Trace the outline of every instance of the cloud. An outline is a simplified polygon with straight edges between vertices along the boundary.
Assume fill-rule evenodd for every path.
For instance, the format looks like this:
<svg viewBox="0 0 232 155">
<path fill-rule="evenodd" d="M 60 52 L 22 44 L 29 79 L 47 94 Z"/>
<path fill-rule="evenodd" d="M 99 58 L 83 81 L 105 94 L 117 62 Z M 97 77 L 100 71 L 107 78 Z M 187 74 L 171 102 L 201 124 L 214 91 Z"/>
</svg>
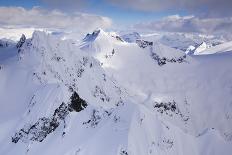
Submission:
<svg viewBox="0 0 232 155">
<path fill-rule="evenodd" d="M 71 11 L 76 10 L 82 10 L 82 9 L 87 7 L 95 0 L 41 0 L 42 3 L 46 5 L 50 8 L 54 8 L 62 10 L 66 10 L 67 12 L 67 10 Z"/>
<path fill-rule="evenodd" d="M 109 28 L 111 26 L 112 22 L 109 18 L 101 16 L 91 14 L 77 13 L 72 13 L 68 14 L 60 11 L 54 10 L 49 11 L 36 7 L 33 8 L 28 10 L 21 7 L 0 7 L 0 27 L 5 28 L 38 28 L 53 29 L 72 30 L 76 30 L 86 32 L 91 31 L 99 27 L 105 28 Z"/>
<path fill-rule="evenodd" d="M 108 0 L 108 3 L 109 2 L 120 7 L 124 7 L 138 10 L 147 11 L 153 11 L 151 12 L 158 11 L 186 11 L 195 14 L 201 14 L 201 15 L 214 17 L 219 16 L 228 16 L 232 15 L 232 10 L 231 12 L 232 5 L 232 1 L 230 0 Z"/>
<path fill-rule="evenodd" d="M 201 18 L 193 16 L 184 16 L 182 17 L 178 15 L 172 15 L 174 16 L 170 16 L 163 18 L 163 19 L 145 23 L 141 23 L 133 25 L 133 28 L 141 30 L 163 31 L 166 32 L 194 32 L 199 33 L 210 34 L 231 35 L 232 33 L 232 19 L 231 17 L 221 18 Z"/>
<path fill-rule="evenodd" d="M 39 30 L 41 29 L 27 28 L 14 28 L 16 29 L 12 28 L 0 28 L 0 38 L 6 38 L 12 40 L 16 42 L 19 41 L 20 38 L 23 33 L 27 38 L 30 38 L 35 30 Z"/>
</svg>

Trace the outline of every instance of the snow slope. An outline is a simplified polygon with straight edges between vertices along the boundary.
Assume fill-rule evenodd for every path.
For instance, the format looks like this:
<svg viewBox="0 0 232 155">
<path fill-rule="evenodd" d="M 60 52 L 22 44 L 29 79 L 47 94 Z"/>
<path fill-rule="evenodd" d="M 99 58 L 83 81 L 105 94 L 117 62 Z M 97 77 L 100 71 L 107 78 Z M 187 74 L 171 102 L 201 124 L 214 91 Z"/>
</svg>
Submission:
<svg viewBox="0 0 232 155">
<path fill-rule="evenodd" d="M 232 151 L 232 107 L 231 103 L 232 85 L 231 53 L 223 53 L 215 55 L 186 56 L 184 52 L 177 50 L 152 40 L 146 41 L 141 39 L 134 43 L 127 43 L 115 34 L 105 32 L 101 29 L 88 34 L 79 46 L 68 40 L 61 40 L 52 35 L 37 31 L 33 33 L 32 37 L 20 42 L 18 47 L 13 46 L 7 50 L 0 49 L 0 142 L 0 154 L 9 155 L 19 154 L 36 155 L 48 155 L 52 154 L 61 155 L 166 155 L 208 155 L 217 154 L 230 155 Z"/>
<path fill-rule="evenodd" d="M 207 48 L 207 44 L 204 42 L 200 43 L 202 44 L 197 45 L 193 51 L 194 55 L 198 55 L 204 52 Z"/>
<path fill-rule="evenodd" d="M 228 42 L 226 42 L 222 44 L 209 48 L 206 49 L 200 52 L 195 53 L 194 51 L 195 56 L 196 55 L 205 54 L 212 54 L 226 52 L 231 52 L 232 50 L 232 42 L 230 41 Z"/>
<path fill-rule="evenodd" d="M 83 135 L 93 134 L 93 131 L 97 131 L 97 125 L 102 120 L 109 119 L 113 109 L 118 107 L 123 101 L 122 91 L 118 85 L 111 79 L 104 74 L 104 70 L 100 67 L 100 63 L 91 57 L 79 50 L 67 41 L 61 41 L 53 37 L 42 32 L 35 32 L 32 38 L 27 40 L 12 56 L 1 62 L 0 79 L 0 88 L 1 118 L 0 122 L 1 130 L 1 142 L 0 154 L 24 154 L 26 151 L 29 154 L 64 154 L 69 152 L 72 147 L 87 143 L 88 138 Z M 69 105 L 72 105 L 72 97 L 75 93 L 89 105 L 86 108 L 85 112 L 71 112 Z M 69 135 L 65 142 L 59 145 L 62 150 L 55 149 L 63 138 L 62 133 Z M 74 137 L 81 139 L 75 142 Z M 75 130 L 79 130 L 79 134 L 75 134 Z M 68 143 L 74 141 L 72 145 Z M 64 108 L 64 111 L 59 110 Z M 70 123 L 73 121 L 77 123 Z"/>
<path fill-rule="evenodd" d="M 114 49 L 115 53 L 112 57 L 103 59 L 104 58 L 98 59 L 103 63 L 103 67 L 121 84 L 127 89 L 130 94 L 135 100 L 143 103 L 147 109 L 154 109 L 153 106 L 162 107 L 166 102 L 167 104 L 176 103 L 181 110 L 179 116 L 175 116 L 175 114 L 167 114 L 168 116 L 164 115 L 162 110 L 158 110 L 163 118 L 191 135 L 197 136 L 202 135 L 212 129 L 219 133 L 220 136 L 226 140 L 231 140 L 231 118 L 227 116 L 231 114 L 231 100 L 231 88 L 230 88 L 232 76 L 231 63 L 231 54 L 227 54 L 206 56 L 199 57 L 195 56 L 191 57 L 187 56 L 182 52 L 166 46 L 154 40 L 153 45 L 141 48 L 136 44 L 134 43 L 129 44 L 125 43 L 112 43 L 111 41 L 110 47 Z M 105 51 L 99 49 L 98 53 L 104 53 Z M 108 36 L 102 35 L 101 38 L 107 38 Z M 221 120 L 215 123 L 215 119 Z M 218 148 L 220 151 L 220 147 L 212 146 Z M 94 43 L 98 44 L 98 40 Z"/>
</svg>

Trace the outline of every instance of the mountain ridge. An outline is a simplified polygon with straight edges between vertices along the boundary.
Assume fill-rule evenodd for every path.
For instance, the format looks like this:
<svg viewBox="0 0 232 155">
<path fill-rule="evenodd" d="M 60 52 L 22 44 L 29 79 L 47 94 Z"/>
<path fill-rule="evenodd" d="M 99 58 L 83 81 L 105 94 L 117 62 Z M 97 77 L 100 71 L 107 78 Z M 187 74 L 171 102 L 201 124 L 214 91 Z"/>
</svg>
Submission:
<svg viewBox="0 0 232 155">
<path fill-rule="evenodd" d="M 11 49 L 14 54 L 8 59 L 0 60 L 0 88 L 0 102 L 2 106 L 0 117 L 0 126 L 3 131 L 0 135 L 0 154 L 12 155 L 17 154 L 27 154 L 31 155 L 44 154 L 88 155 L 99 154 L 105 155 L 178 154 L 189 154 L 193 155 L 204 154 L 228 154 L 231 150 L 231 144 L 232 130 L 231 126 L 232 110 L 230 103 L 231 90 L 230 86 L 232 75 L 230 64 L 231 53 L 223 53 L 219 55 L 189 56 L 183 52 L 154 41 L 146 46 L 140 46 L 136 43 L 127 43 L 108 33 L 101 30 L 90 33 L 78 46 L 69 40 L 61 40 L 54 35 L 43 32 L 37 31 L 29 38 L 23 41 L 22 45 Z M 220 119 L 220 122 L 215 122 L 215 119 Z"/>
</svg>

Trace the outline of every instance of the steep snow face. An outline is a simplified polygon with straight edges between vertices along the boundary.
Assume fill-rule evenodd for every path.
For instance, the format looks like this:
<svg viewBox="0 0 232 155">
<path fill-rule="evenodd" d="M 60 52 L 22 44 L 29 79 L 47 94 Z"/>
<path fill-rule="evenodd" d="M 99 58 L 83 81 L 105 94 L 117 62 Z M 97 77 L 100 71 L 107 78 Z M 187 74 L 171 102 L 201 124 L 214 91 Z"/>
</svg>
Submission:
<svg viewBox="0 0 232 155">
<path fill-rule="evenodd" d="M 101 63 L 104 63 L 104 61 L 110 58 L 114 55 L 115 51 L 114 50 L 114 45 L 117 44 L 115 45 L 128 44 L 122 40 L 119 36 L 115 35 L 113 35 L 110 33 L 105 32 L 101 29 L 95 31 L 91 34 L 87 34 L 83 41 L 80 45 L 80 49 L 92 55 L 98 59 Z"/>
<path fill-rule="evenodd" d="M 144 113 L 152 113 L 158 117 L 163 122 L 172 124 L 182 132 L 193 138 L 195 140 L 186 140 L 197 145 L 195 154 L 201 154 L 198 149 L 203 149 L 203 145 L 208 145 L 204 142 L 207 136 L 212 137 L 214 142 L 209 146 L 220 152 L 221 148 L 225 147 L 224 143 L 231 144 L 232 132 L 232 120 L 230 116 L 232 112 L 231 105 L 231 91 L 230 87 L 232 78 L 231 61 L 232 56 L 230 53 L 218 55 L 204 56 L 186 56 L 184 52 L 171 48 L 156 41 L 149 43 L 145 46 L 141 46 L 134 43 L 119 43 L 111 42 L 111 47 L 115 51 L 113 56 L 99 59 L 102 63 L 106 71 L 110 74 L 121 84 L 126 88 L 133 101 L 146 110 Z M 133 143 L 135 149 L 138 144 Z M 144 154 L 143 151 L 137 154 Z M 142 136 L 137 139 L 143 139 Z M 225 140 L 221 141 L 219 137 Z M 221 142 L 227 140 L 230 142 Z M 220 144 L 218 147 L 214 144 Z M 221 120 L 216 122 L 215 119 Z M 227 146 L 226 150 L 230 149 Z M 101 53 L 103 51 L 97 51 Z M 175 154 L 173 151 L 171 154 Z"/>
<path fill-rule="evenodd" d="M 1 129 L 0 140 L 1 145 L 0 150 L 0 154 L 23 154 L 27 152 L 29 154 L 63 154 L 67 153 L 73 149 L 74 153 L 79 149 L 75 147 L 86 147 L 90 138 L 100 127 L 101 122 L 109 119 L 113 121 L 115 115 L 114 111 L 124 104 L 124 95 L 123 90 L 117 85 L 115 81 L 107 76 L 97 60 L 85 53 L 79 50 L 68 41 L 61 41 L 53 37 L 42 32 L 35 32 L 31 39 L 27 39 L 22 45 L 11 50 L 15 50 L 15 54 L 8 58 L 0 61 L 0 101 L 1 105 L 0 120 L 0 125 Z M 122 144 L 120 138 L 114 145 Z"/>
<path fill-rule="evenodd" d="M 187 56 L 184 52 L 174 49 L 156 41 L 148 41 L 141 39 L 134 43 L 126 43 L 116 35 L 111 33 L 107 33 L 100 29 L 86 36 L 79 46 L 68 40 L 61 41 L 54 36 L 41 32 L 35 32 L 32 37 L 20 42 L 20 46 L 8 49 L 14 53 L 0 60 L 0 154 L 9 155 L 20 154 L 37 155 L 41 154 L 46 155 L 54 154 L 61 155 L 91 155 L 95 154 L 106 155 L 164 155 L 168 154 L 175 155 L 208 155 L 217 154 L 230 155 L 232 150 L 231 145 L 232 122 L 231 89 L 232 78 L 231 61 L 232 54 L 228 53 L 200 56 Z"/>
</svg>

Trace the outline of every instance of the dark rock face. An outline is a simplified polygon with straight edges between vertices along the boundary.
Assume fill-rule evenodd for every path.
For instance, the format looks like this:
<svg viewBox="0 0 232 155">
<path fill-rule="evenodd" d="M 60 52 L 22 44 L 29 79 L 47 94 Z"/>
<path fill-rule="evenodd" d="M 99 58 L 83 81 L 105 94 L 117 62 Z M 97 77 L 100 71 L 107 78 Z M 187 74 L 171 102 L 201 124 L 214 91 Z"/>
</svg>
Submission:
<svg viewBox="0 0 232 155">
<path fill-rule="evenodd" d="M 120 152 L 120 155 L 128 155 L 128 152 L 127 151 L 122 149 Z"/>
<path fill-rule="evenodd" d="M 94 41 L 97 37 L 99 34 L 101 30 L 97 30 L 95 31 L 91 34 L 88 33 L 83 40 L 84 41 Z"/>
<path fill-rule="evenodd" d="M 87 105 L 86 101 L 85 101 L 79 97 L 79 95 L 75 92 L 74 92 L 71 97 L 70 100 L 71 98 L 71 103 L 69 104 L 69 108 L 71 108 L 70 111 L 74 111 L 79 112 L 83 110 L 87 107 Z"/>
<path fill-rule="evenodd" d="M 36 123 L 32 125 L 27 128 L 23 128 L 12 137 L 12 141 L 13 143 L 17 143 L 20 139 L 24 142 L 27 142 L 29 140 L 33 141 L 37 141 L 42 142 L 47 136 L 49 134 L 54 131 L 59 126 L 59 122 L 54 118 L 50 119 L 51 118 L 42 117 L 44 118 L 40 118 Z"/>
<path fill-rule="evenodd" d="M 162 114 L 165 114 L 171 117 L 173 117 L 173 115 L 177 115 L 180 116 L 181 119 L 185 122 L 187 122 L 189 120 L 189 116 L 185 114 L 182 112 L 181 111 L 174 100 L 173 101 L 165 102 L 155 102 L 153 106 L 156 111 Z"/>
<path fill-rule="evenodd" d="M 186 55 L 184 55 L 178 58 L 172 58 L 170 59 L 165 57 L 161 57 L 155 53 L 151 52 L 151 56 L 153 60 L 154 58 L 155 62 L 156 60 L 159 66 L 162 66 L 168 63 L 179 63 L 188 62 L 184 59 L 186 59 Z"/>
<path fill-rule="evenodd" d="M 70 102 L 69 104 L 65 104 L 63 101 L 62 103 L 54 112 L 51 118 L 44 117 L 40 118 L 39 119 L 37 122 L 32 125 L 30 125 L 21 129 L 12 137 L 12 141 L 13 143 L 17 143 L 20 140 L 24 142 L 31 141 L 36 141 L 41 142 L 51 133 L 56 130 L 56 129 L 63 121 L 65 124 L 65 119 L 67 115 L 71 112 L 76 111 L 74 112 L 79 112 L 83 110 L 87 107 L 87 102 L 82 99 L 81 99 L 75 90 L 70 98 Z"/>
<path fill-rule="evenodd" d="M 17 48 L 21 48 L 24 43 L 25 43 L 26 39 L 25 35 L 23 33 L 19 41 L 16 46 Z"/>
<path fill-rule="evenodd" d="M 124 41 L 120 36 L 116 35 L 117 36 L 111 35 L 111 37 L 116 39 L 117 41 L 124 42 Z"/>
<path fill-rule="evenodd" d="M 136 40 L 137 45 L 141 48 L 145 48 L 149 46 L 153 46 L 153 42 L 146 41 L 144 40 Z"/>
<path fill-rule="evenodd" d="M 174 101 L 170 102 L 159 102 L 161 103 L 155 102 L 154 108 L 157 108 L 160 113 L 163 113 L 167 111 L 170 111 L 179 113 L 179 110 L 177 109 L 176 102 Z"/>
<path fill-rule="evenodd" d="M 124 42 L 122 38 L 118 36 L 114 37 L 119 41 Z"/>
</svg>

